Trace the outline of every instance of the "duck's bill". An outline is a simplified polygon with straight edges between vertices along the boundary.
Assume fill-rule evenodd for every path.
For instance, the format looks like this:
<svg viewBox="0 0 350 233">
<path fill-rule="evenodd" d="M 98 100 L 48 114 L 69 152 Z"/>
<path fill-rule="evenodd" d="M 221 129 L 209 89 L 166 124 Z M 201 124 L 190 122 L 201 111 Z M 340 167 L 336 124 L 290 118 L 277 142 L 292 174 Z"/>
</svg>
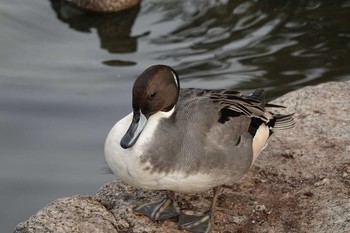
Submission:
<svg viewBox="0 0 350 233">
<path fill-rule="evenodd" d="M 147 121 L 147 117 L 140 111 L 134 111 L 133 116 L 132 122 L 129 128 L 121 140 L 120 144 L 122 148 L 126 149 L 132 147 L 136 142 L 141 133 L 145 126 Z"/>
</svg>

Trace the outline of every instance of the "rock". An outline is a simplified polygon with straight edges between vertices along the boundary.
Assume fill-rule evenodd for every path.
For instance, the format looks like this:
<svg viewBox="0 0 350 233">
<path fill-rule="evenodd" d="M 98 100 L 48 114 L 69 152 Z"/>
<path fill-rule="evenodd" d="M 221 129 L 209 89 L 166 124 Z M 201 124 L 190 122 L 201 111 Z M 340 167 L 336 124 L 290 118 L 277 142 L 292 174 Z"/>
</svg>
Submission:
<svg viewBox="0 0 350 233">
<path fill-rule="evenodd" d="M 264 205 L 256 205 L 255 208 L 256 211 L 265 211 L 266 210 L 266 206 Z"/>
<path fill-rule="evenodd" d="M 292 131 L 275 133 L 271 138 L 268 146 L 247 174 L 239 184 L 225 185 L 222 193 L 218 198 L 214 232 L 350 232 L 350 179 L 346 174 L 350 173 L 350 133 L 349 129 L 350 121 L 350 81 L 325 83 L 314 87 L 308 87 L 286 94 L 272 103 L 288 106 L 283 112 L 295 112 L 296 126 Z M 177 232 L 184 232 L 177 229 L 176 218 L 160 222 L 153 222 L 148 218 L 134 212 L 133 208 L 149 200 L 154 200 L 163 197 L 164 192 L 158 191 L 147 191 L 135 188 L 122 184 L 118 179 L 102 186 L 98 191 L 95 197 L 87 196 L 77 196 L 60 199 L 50 204 L 26 221 L 16 227 L 15 232 Z M 206 210 L 210 204 L 212 192 L 207 192 L 196 195 L 186 195 L 177 193 L 178 203 L 182 209 L 201 210 Z"/>
<path fill-rule="evenodd" d="M 80 233 L 91 232 L 102 233 L 109 232 L 111 233 L 118 232 L 119 224 L 115 219 L 112 213 L 106 210 L 106 209 L 95 197 L 89 196 L 74 196 L 70 197 L 59 199 L 51 203 L 37 213 L 25 222 L 18 224 L 14 232 L 17 233 L 36 233 L 59 232 L 71 232 Z"/>
<path fill-rule="evenodd" d="M 314 183 L 314 186 L 317 186 L 315 187 L 319 186 L 326 185 L 330 184 L 330 179 L 326 178 L 322 179 L 321 181 Z"/>
<path fill-rule="evenodd" d="M 226 219 L 223 220 L 230 223 L 232 223 L 239 224 L 247 219 L 247 217 L 245 216 L 231 216 Z"/>
</svg>

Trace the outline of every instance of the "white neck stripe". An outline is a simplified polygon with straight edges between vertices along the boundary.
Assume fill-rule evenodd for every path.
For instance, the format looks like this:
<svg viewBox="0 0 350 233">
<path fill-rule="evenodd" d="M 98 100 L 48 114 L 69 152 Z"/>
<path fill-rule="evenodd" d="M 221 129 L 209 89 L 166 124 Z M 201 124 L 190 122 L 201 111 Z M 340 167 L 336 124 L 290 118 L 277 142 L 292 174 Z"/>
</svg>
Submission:
<svg viewBox="0 0 350 233">
<path fill-rule="evenodd" d="M 171 71 L 175 80 L 176 86 L 179 87 L 177 77 L 178 76 L 174 73 L 176 72 Z"/>
<path fill-rule="evenodd" d="M 175 107 L 175 105 L 171 110 L 167 112 L 161 111 L 162 114 L 160 116 L 163 118 L 168 118 L 174 113 Z"/>
<path fill-rule="evenodd" d="M 162 119 L 171 117 L 174 112 L 175 108 L 175 105 L 170 111 L 166 112 L 160 111 L 150 116 L 142 132 L 136 142 L 134 146 L 129 149 L 133 150 L 139 156 L 141 156 L 145 145 L 152 140 L 155 131 L 158 125 L 161 120 Z"/>
</svg>

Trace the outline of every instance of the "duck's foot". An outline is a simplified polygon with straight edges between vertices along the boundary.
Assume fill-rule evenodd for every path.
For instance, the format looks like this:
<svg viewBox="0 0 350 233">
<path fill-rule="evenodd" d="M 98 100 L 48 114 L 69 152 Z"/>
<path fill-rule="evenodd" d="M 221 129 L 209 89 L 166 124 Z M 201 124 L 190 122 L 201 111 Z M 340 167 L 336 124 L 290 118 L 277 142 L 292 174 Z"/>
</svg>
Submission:
<svg viewBox="0 0 350 233">
<path fill-rule="evenodd" d="M 180 209 L 178 205 L 174 199 L 168 195 L 163 200 L 146 203 L 134 209 L 138 212 L 143 214 L 147 216 L 153 220 L 162 220 L 174 217 L 179 215 L 180 213 Z"/>
<path fill-rule="evenodd" d="M 196 213 L 192 211 L 185 211 L 180 214 L 178 225 L 179 224 L 180 229 L 195 233 L 209 233 L 211 232 L 213 227 L 214 221 L 213 215 L 211 211 L 209 211 L 205 213 Z"/>
</svg>

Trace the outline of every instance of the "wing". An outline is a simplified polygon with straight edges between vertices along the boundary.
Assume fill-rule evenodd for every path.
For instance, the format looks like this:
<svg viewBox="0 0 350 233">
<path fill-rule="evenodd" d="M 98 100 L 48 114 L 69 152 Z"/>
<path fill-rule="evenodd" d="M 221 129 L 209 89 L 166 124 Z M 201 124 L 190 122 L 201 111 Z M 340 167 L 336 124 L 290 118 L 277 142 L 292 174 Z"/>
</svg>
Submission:
<svg viewBox="0 0 350 233">
<path fill-rule="evenodd" d="M 283 114 L 275 114 L 267 110 L 266 108 L 286 108 L 283 106 L 266 103 L 265 96 L 265 91 L 261 89 L 256 90 L 252 93 L 247 95 L 242 94 L 241 92 L 221 89 L 214 90 L 200 89 L 182 89 L 182 95 L 191 101 L 204 101 L 204 103 L 211 102 L 215 105 L 217 119 L 219 123 L 225 124 L 228 121 L 234 117 L 237 117 L 243 115 L 249 118 L 251 122 L 248 131 L 253 137 L 262 123 L 266 124 L 269 128 L 271 132 L 279 130 L 287 130 L 293 128 L 295 124 L 293 117 L 293 114 L 281 115 Z"/>
</svg>

